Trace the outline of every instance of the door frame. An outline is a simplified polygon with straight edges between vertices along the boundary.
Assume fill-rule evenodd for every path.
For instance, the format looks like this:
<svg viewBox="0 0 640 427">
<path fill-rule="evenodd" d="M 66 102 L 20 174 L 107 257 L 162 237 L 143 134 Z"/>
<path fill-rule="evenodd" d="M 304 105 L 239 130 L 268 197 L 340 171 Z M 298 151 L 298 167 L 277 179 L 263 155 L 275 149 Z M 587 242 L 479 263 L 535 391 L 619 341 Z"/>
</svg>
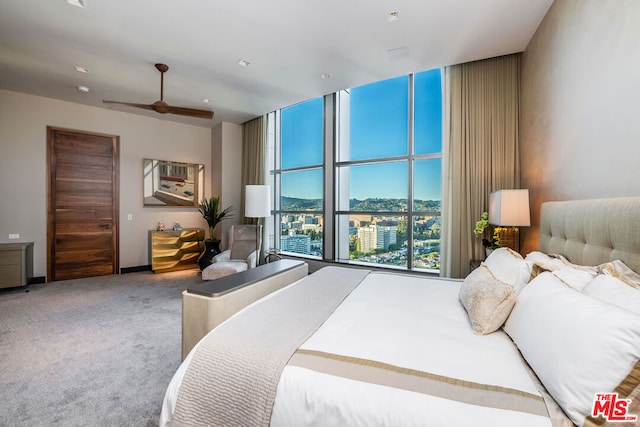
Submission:
<svg viewBox="0 0 640 427">
<path fill-rule="evenodd" d="M 47 240 L 47 270 L 46 283 L 55 280 L 53 271 L 55 256 L 55 247 L 54 243 L 56 226 L 55 221 L 55 172 L 56 168 L 55 157 L 54 136 L 56 132 L 72 133 L 78 135 L 88 135 L 108 138 L 112 139 L 113 151 L 112 189 L 113 193 L 112 208 L 113 228 L 114 232 L 113 241 L 113 274 L 119 274 L 119 211 L 119 135 L 114 135 L 59 127 L 51 126 L 47 126 Z"/>
</svg>

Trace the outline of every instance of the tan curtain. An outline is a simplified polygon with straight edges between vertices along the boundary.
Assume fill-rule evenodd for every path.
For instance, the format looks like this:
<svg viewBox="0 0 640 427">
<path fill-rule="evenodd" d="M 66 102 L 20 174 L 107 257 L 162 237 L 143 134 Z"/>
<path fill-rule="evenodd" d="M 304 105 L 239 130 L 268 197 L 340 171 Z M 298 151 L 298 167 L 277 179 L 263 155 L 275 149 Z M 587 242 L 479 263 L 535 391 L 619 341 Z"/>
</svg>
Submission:
<svg viewBox="0 0 640 427">
<path fill-rule="evenodd" d="M 267 123 L 266 116 L 262 116 L 243 124 L 242 171 L 242 189 L 241 206 L 239 214 L 241 223 L 248 224 L 256 224 L 259 220 L 255 218 L 247 218 L 244 216 L 245 208 L 245 185 L 262 185 L 267 183 L 267 154 L 268 150 L 267 129 Z M 267 227 L 263 227 L 262 240 L 262 254 L 264 253 L 265 247 L 268 243 L 267 234 Z M 264 224 L 264 220 L 260 220 L 259 222 Z"/>
<path fill-rule="evenodd" d="M 484 258 L 484 249 L 479 238 L 473 234 L 474 227 L 482 212 L 488 210 L 489 195 L 493 190 L 519 188 L 520 178 L 518 139 L 520 62 L 520 54 L 516 54 L 447 67 L 445 71 L 444 143 L 445 171 L 443 205 L 443 252 L 441 263 L 441 276 L 463 278 L 469 271 L 469 260 Z"/>
</svg>

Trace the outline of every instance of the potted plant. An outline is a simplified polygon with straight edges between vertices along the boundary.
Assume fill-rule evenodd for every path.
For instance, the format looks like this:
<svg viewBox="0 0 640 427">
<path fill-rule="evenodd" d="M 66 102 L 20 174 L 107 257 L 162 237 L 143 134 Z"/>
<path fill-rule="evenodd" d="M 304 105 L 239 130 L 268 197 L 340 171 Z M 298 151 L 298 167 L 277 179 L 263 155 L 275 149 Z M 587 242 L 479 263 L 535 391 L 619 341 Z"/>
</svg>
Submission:
<svg viewBox="0 0 640 427">
<path fill-rule="evenodd" d="M 231 212 L 234 208 L 230 206 L 220 211 L 220 197 L 211 197 L 211 198 L 200 201 L 199 211 L 207 223 L 209 228 L 209 239 L 205 239 L 205 249 L 198 259 L 198 264 L 201 270 L 209 266 L 214 256 L 221 252 L 219 247 L 220 240 L 215 237 L 215 228 L 221 221 L 232 218 Z"/>
<path fill-rule="evenodd" d="M 500 246 L 499 234 L 497 230 L 495 230 L 491 238 L 492 239 L 482 238 L 482 243 L 485 248 L 485 251 L 487 256 L 495 249 L 499 248 Z M 483 212 L 480 219 L 475 223 L 474 233 L 477 237 L 484 234 L 486 228 L 489 227 L 488 216 L 488 212 Z"/>
</svg>

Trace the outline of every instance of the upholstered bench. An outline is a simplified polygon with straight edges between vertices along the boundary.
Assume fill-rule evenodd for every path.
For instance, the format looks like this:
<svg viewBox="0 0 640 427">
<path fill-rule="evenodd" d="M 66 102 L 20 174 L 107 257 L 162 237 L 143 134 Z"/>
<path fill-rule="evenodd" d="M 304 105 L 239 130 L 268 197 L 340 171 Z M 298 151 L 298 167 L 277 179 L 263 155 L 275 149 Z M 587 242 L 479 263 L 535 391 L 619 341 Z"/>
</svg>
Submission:
<svg viewBox="0 0 640 427">
<path fill-rule="evenodd" d="M 198 341 L 215 327 L 249 304 L 271 293 L 308 275 L 308 266 L 306 262 L 283 259 L 253 268 L 212 281 L 203 281 L 190 286 L 183 292 L 182 317 L 182 358 L 184 359 Z"/>
<path fill-rule="evenodd" d="M 244 271 L 246 271 L 248 266 L 246 262 L 230 261 L 220 261 L 212 264 L 205 268 L 202 272 L 202 280 L 213 280 L 233 274 Z"/>
</svg>

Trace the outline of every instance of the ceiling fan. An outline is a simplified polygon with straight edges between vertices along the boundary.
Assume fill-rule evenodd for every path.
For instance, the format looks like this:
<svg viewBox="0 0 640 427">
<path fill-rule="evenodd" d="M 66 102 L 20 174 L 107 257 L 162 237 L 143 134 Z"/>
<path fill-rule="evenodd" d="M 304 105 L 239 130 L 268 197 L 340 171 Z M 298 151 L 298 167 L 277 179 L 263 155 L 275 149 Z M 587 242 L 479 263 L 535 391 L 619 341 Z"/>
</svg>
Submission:
<svg viewBox="0 0 640 427">
<path fill-rule="evenodd" d="M 117 101 L 103 100 L 103 103 L 118 104 L 130 106 L 155 111 L 162 114 L 174 114 L 193 117 L 210 119 L 214 116 L 212 111 L 189 108 L 171 106 L 163 101 L 163 89 L 164 73 L 168 71 L 169 67 L 165 64 L 155 64 L 156 69 L 161 73 L 161 82 L 160 99 L 151 104 L 143 104 Z"/>
</svg>

